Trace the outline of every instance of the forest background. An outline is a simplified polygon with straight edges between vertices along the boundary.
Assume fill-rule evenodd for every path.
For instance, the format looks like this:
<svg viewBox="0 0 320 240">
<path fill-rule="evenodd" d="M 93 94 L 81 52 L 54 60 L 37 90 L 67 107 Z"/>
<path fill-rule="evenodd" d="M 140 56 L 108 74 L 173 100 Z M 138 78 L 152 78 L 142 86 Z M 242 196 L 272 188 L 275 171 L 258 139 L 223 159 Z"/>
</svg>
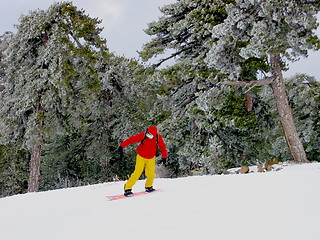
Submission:
<svg viewBox="0 0 320 240">
<path fill-rule="evenodd" d="M 320 8 L 318 1 L 256 1 L 210 0 L 194 1 L 184 0 L 160 8 L 163 16 L 148 26 L 145 32 L 154 38 L 139 52 L 144 64 L 136 60 L 117 56 L 109 51 L 106 41 L 101 36 L 100 20 L 86 15 L 85 10 L 78 9 L 70 2 L 55 3 L 46 10 L 35 10 L 20 18 L 16 33 L 6 32 L 0 39 L 0 151 L 0 195 L 4 196 L 33 191 L 53 189 L 126 179 L 133 169 L 135 154 L 135 146 L 128 147 L 122 159 L 115 151 L 122 140 L 145 129 L 151 125 L 157 125 L 165 138 L 170 156 L 166 164 L 167 177 L 201 174 L 217 174 L 228 168 L 244 165 L 259 164 L 269 161 L 319 161 L 320 143 L 320 85 L 314 77 L 301 74 L 284 80 L 281 73 L 292 62 L 307 54 L 309 49 L 319 50 L 319 40 L 315 33 L 318 25 L 316 16 Z M 294 124 L 286 128 L 286 118 L 292 112 Z M 288 109 L 279 100 L 288 99 Z M 161 66 L 171 59 L 175 60 L 173 64 Z"/>
</svg>

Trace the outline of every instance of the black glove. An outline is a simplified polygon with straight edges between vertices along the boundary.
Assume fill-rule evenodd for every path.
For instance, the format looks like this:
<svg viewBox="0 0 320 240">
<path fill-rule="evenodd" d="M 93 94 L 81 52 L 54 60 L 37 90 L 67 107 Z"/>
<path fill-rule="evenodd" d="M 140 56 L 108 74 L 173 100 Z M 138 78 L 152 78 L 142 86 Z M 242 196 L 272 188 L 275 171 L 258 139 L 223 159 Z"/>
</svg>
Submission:
<svg viewBox="0 0 320 240">
<path fill-rule="evenodd" d="M 119 146 L 117 150 L 120 155 L 123 155 L 123 147 Z"/>
<path fill-rule="evenodd" d="M 165 165 L 167 161 L 167 158 L 162 158 L 159 162 L 159 164 L 164 164 Z"/>
</svg>

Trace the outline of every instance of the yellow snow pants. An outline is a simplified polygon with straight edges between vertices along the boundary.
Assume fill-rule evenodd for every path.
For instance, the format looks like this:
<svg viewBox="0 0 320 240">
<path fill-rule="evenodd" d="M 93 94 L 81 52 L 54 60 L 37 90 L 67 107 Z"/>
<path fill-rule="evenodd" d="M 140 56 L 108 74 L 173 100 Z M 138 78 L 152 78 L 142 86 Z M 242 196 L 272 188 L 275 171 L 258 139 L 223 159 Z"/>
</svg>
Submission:
<svg viewBox="0 0 320 240">
<path fill-rule="evenodd" d="M 151 187 L 153 186 L 153 182 L 155 177 L 155 157 L 151 159 L 147 159 L 142 157 L 138 154 L 136 157 L 136 163 L 134 172 L 131 175 L 129 179 L 125 185 L 125 190 L 132 189 L 133 186 L 137 181 L 140 177 L 144 170 L 145 170 L 145 175 L 147 179 L 145 185 L 146 188 Z"/>
</svg>

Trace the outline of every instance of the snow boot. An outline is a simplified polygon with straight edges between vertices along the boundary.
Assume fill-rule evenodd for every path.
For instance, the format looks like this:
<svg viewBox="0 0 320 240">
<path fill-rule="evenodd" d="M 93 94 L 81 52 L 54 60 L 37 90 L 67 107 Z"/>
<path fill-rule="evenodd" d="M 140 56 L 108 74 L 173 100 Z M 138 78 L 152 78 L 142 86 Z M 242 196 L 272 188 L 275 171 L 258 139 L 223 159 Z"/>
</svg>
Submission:
<svg viewBox="0 0 320 240">
<path fill-rule="evenodd" d="M 147 188 L 146 186 L 145 191 L 148 193 L 155 191 L 156 189 L 155 190 L 152 186 Z"/>
<path fill-rule="evenodd" d="M 126 197 L 130 197 L 133 196 L 132 190 L 130 189 L 126 190 L 125 190 L 124 194 Z"/>
</svg>

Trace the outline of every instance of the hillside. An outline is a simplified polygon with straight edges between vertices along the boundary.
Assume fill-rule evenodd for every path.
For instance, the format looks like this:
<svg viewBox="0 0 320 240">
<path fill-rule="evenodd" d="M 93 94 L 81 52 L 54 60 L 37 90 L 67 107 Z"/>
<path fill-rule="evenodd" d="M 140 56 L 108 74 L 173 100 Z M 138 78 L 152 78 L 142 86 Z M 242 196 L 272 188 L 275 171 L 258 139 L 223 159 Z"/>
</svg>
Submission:
<svg viewBox="0 0 320 240">
<path fill-rule="evenodd" d="M 320 163 L 285 166 L 282 170 L 264 173 L 251 173 L 244 175 L 222 175 L 191 177 L 175 179 L 155 179 L 155 186 L 163 191 L 141 196 L 115 201 L 108 201 L 104 196 L 122 193 L 124 182 L 108 183 L 76 188 L 20 195 L 0 199 L 0 235 L 2 240 L 56 240 L 133 239 L 203 239 L 226 240 L 316 240 L 320 239 Z M 141 191 L 144 186 L 144 181 L 139 181 L 135 186 L 134 191 Z"/>
</svg>

